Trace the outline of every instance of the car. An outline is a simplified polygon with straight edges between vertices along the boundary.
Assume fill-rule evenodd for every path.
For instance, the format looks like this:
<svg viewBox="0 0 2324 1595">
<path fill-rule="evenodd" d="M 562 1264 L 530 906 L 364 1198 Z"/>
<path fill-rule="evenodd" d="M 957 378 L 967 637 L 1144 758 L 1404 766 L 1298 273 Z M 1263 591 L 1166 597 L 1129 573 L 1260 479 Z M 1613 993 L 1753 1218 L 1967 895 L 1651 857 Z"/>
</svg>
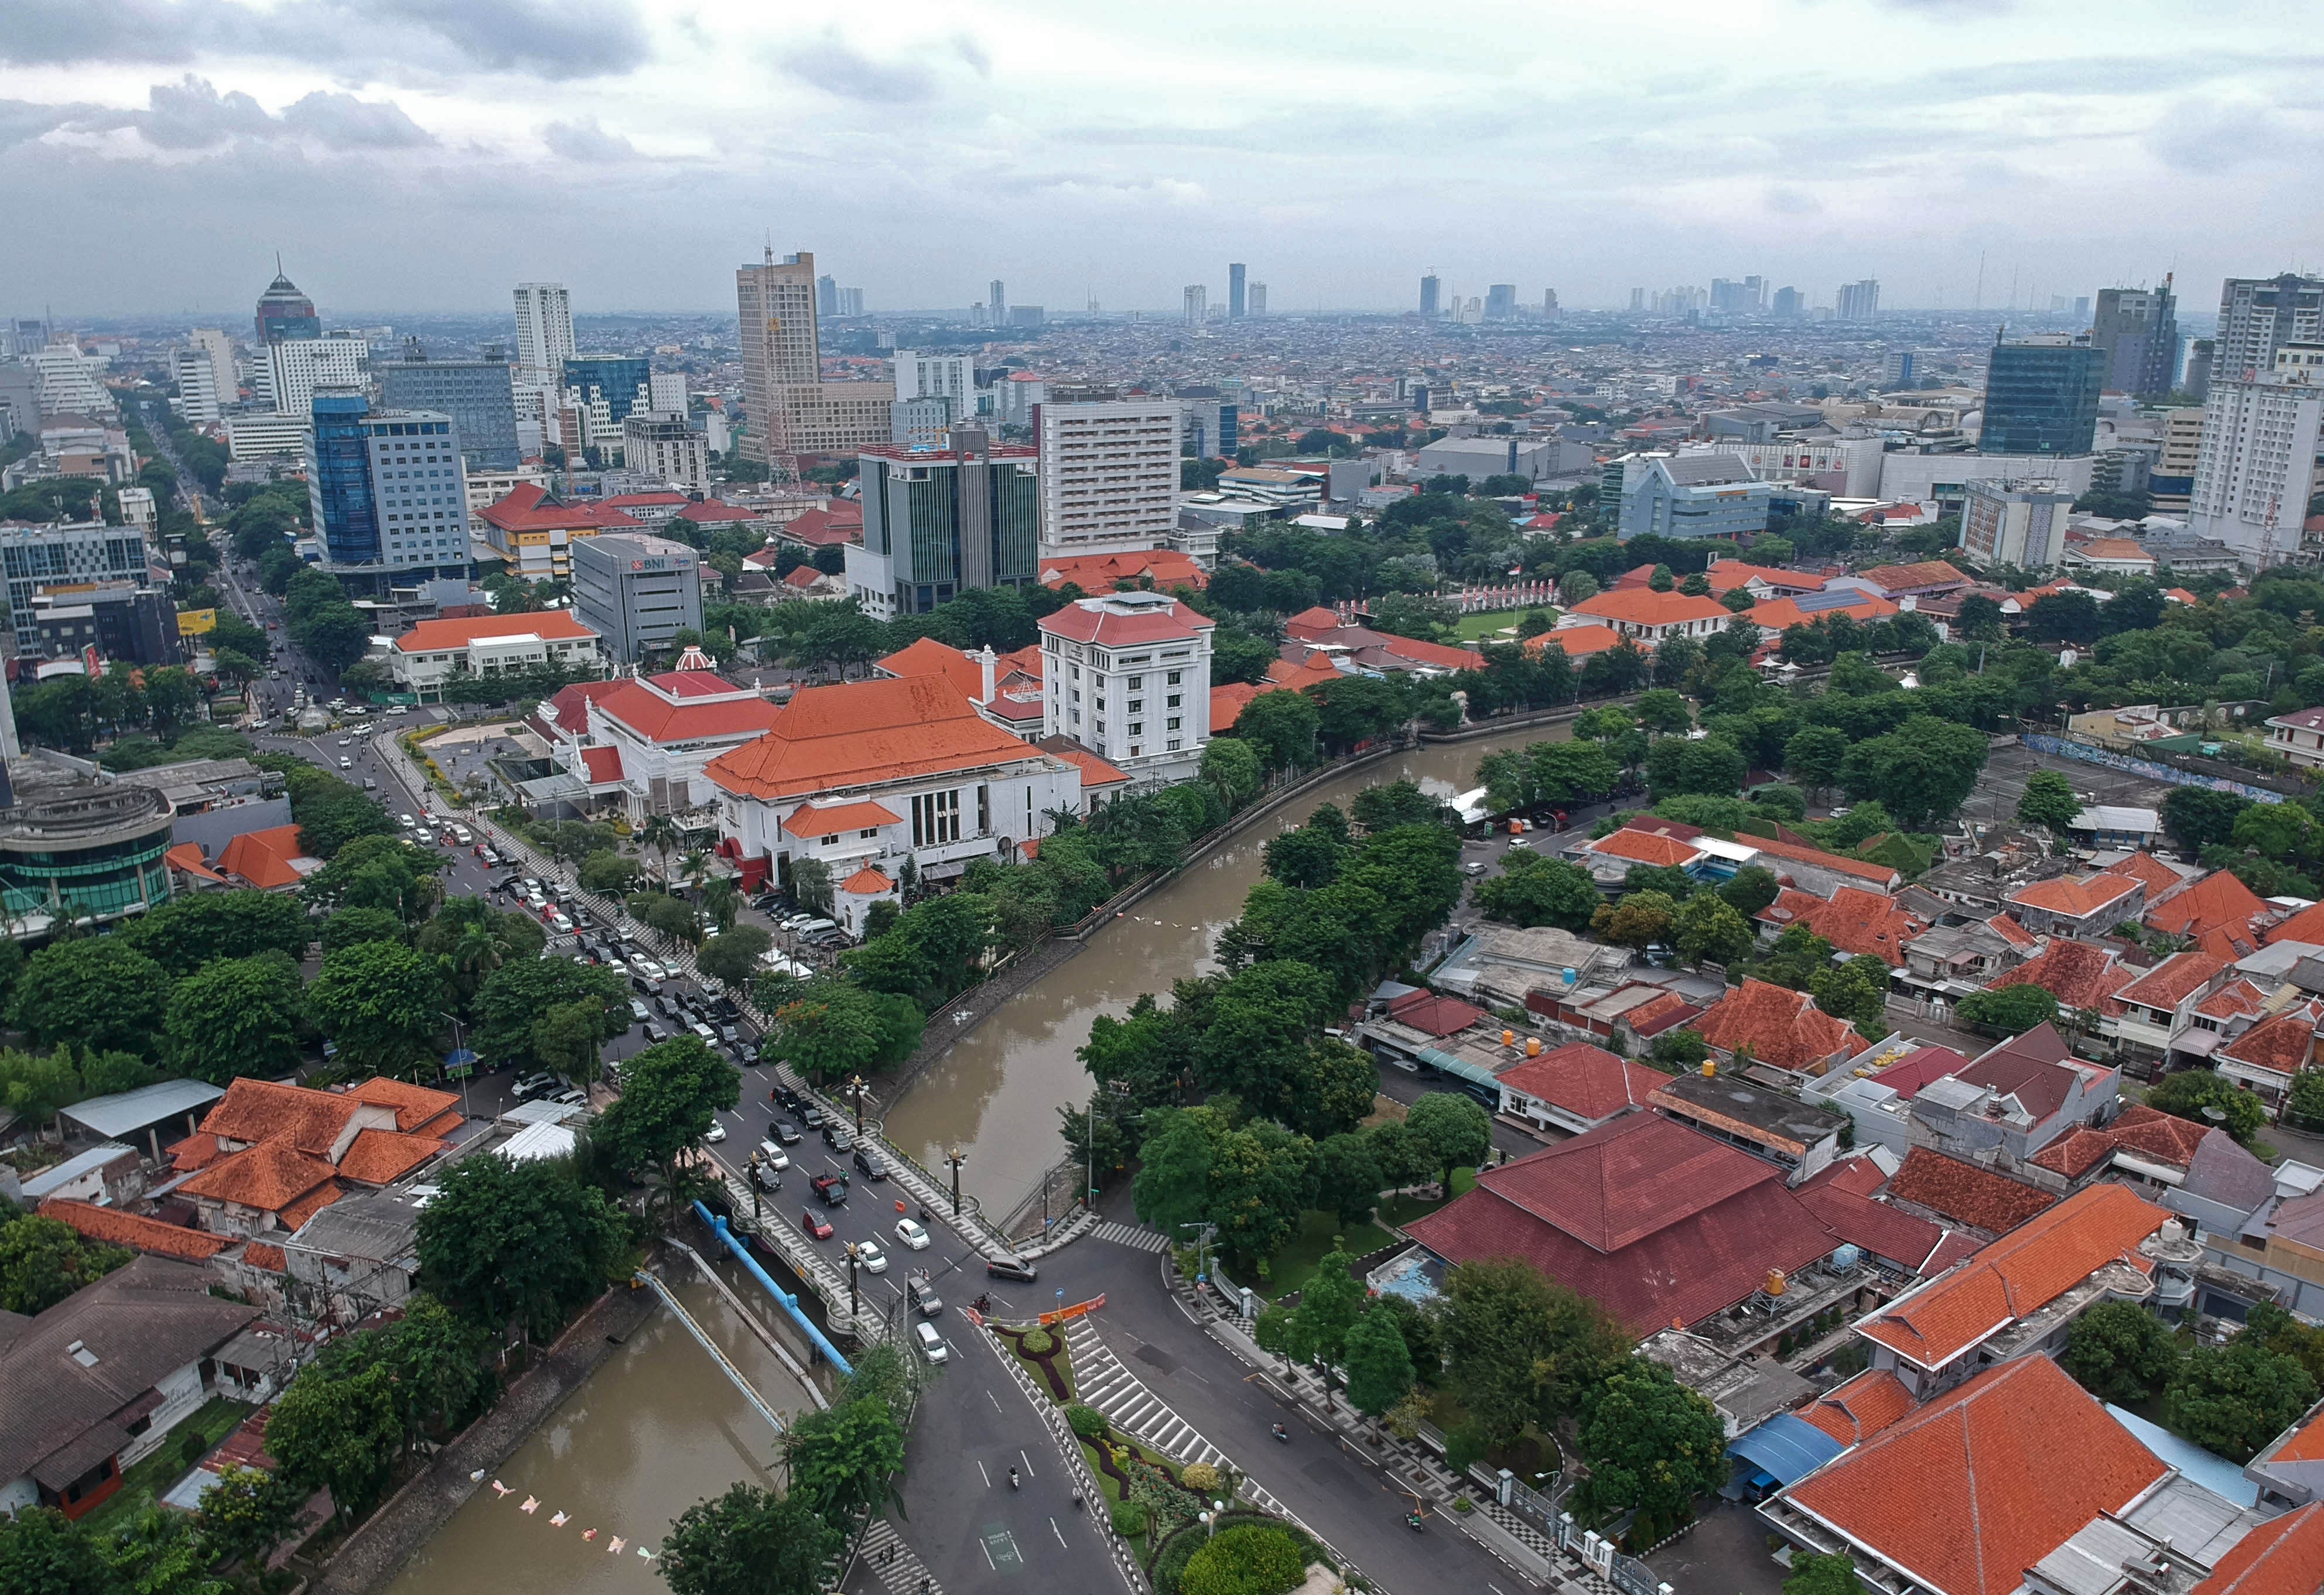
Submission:
<svg viewBox="0 0 2324 1595">
<path fill-rule="evenodd" d="M 941 1315 L 944 1311 L 944 1304 L 930 1281 L 916 1277 L 908 1282 L 907 1294 L 909 1305 L 925 1317 L 932 1319 Z"/>
<path fill-rule="evenodd" d="M 778 1192 L 783 1187 L 779 1174 L 761 1165 L 754 1164 L 750 1166 L 750 1177 L 758 1189 L 763 1192 Z"/>
<path fill-rule="evenodd" d="M 348 736 L 341 736 L 337 741 L 337 746 L 346 747 L 351 745 L 352 739 Z"/>
<path fill-rule="evenodd" d="M 645 1023 L 652 1017 L 650 1011 L 643 1000 L 633 998 L 629 1004 L 634 1021 L 640 1023 Z"/>
<path fill-rule="evenodd" d="M 754 1044 L 745 1044 L 733 1048 L 733 1055 L 737 1061 L 745 1065 L 755 1065 L 759 1061 L 759 1047 Z"/>
<path fill-rule="evenodd" d="M 733 999 L 723 994 L 712 1000 L 709 1005 L 710 1012 L 723 1020 L 733 1021 L 740 1018 L 739 1008 Z"/>
<path fill-rule="evenodd" d="M 802 1227 L 812 1240 L 822 1240 L 832 1239 L 835 1231 L 829 1222 L 820 1217 L 812 1209 L 804 1209 L 801 1213 Z"/>
<path fill-rule="evenodd" d="M 894 1230 L 897 1238 L 907 1249 L 914 1250 L 925 1249 L 930 1245 L 930 1238 L 926 1228 L 912 1218 L 899 1219 Z"/>
<path fill-rule="evenodd" d="M 672 1033 L 669 1028 L 658 1019 L 646 1023 L 644 1034 L 650 1043 L 656 1044 L 671 1039 Z"/>
<path fill-rule="evenodd" d="M 1529 849 L 1532 844 L 1528 839 L 1523 836 L 1517 836 L 1509 839 L 1508 845 L 1511 850 L 1525 849 Z"/>
<path fill-rule="evenodd" d="M 715 1121 L 706 1133 L 705 1139 L 712 1144 L 722 1143 L 727 1139 L 727 1133 L 724 1126 Z"/>
<path fill-rule="evenodd" d="M 844 1120 L 835 1115 L 824 1115 L 817 1128 L 825 1144 L 836 1150 L 844 1149 L 837 1147 L 837 1137 L 847 1133 Z"/>
<path fill-rule="evenodd" d="M 527 893 L 524 900 L 527 907 L 537 914 L 543 912 L 548 907 L 547 899 L 536 890 Z"/>
<path fill-rule="evenodd" d="M 826 1143 L 835 1154 L 845 1156 L 853 1152 L 856 1145 L 855 1134 L 844 1125 L 826 1125 L 825 1133 Z"/>
<path fill-rule="evenodd" d="M 862 1270 L 876 1274 L 884 1274 L 889 1267 L 889 1258 L 874 1240 L 866 1239 L 854 1244 L 854 1255 L 858 1265 Z"/>
<path fill-rule="evenodd" d="M 779 1171 L 791 1167 L 791 1159 L 780 1146 L 771 1139 L 761 1139 L 758 1150 L 759 1160 L 764 1165 Z"/>
<path fill-rule="evenodd" d="M 662 982 L 638 973 L 632 963 L 631 983 L 633 990 L 641 993 L 650 995 L 659 995 L 662 988 Z"/>
<path fill-rule="evenodd" d="M 719 1038 L 718 1034 L 709 1025 L 698 1019 L 693 1019 L 688 1021 L 687 1028 L 706 1043 L 715 1043 Z"/>
<path fill-rule="evenodd" d="M 985 1270 L 989 1277 L 1030 1284 L 1037 1282 L 1038 1276 L 1036 1265 L 1012 1258 L 988 1259 Z"/>
<path fill-rule="evenodd" d="M 555 1075 L 545 1072 L 539 1072 L 518 1080 L 512 1087 L 511 1093 L 513 1100 L 523 1101 L 545 1094 L 556 1089 L 558 1083 Z"/>
<path fill-rule="evenodd" d="M 565 935 L 573 933 L 575 927 L 573 922 L 562 910 L 551 909 L 547 916 L 548 922 L 558 935 Z"/>
<path fill-rule="evenodd" d="M 728 1023 L 716 1027 L 719 1039 L 727 1046 L 732 1046 L 739 1043 L 742 1037 L 738 1025 Z"/>
<path fill-rule="evenodd" d="M 538 878 L 527 876 L 521 879 L 518 883 L 527 893 L 539 893 L 542 889 L 542 881 Z"/>
<path fill-rule="evenodd" d="M 870 1181 L 878 1182 L 887 1180 L 890 1169 L 882 1157 L 868 1147 L 859 1144 L 853 1148 L 853 1163 Z"/>
<path fill-rule="evenodd" d="M 848 1190 L 848 1179 L 843 1175 L 825 1174 L 813 1176 L 810 1183 L 819 1199 L 827 1206 L 836 1206 L 844 1203 Z"/>
<path fill-rule="evenodd" d="M 914 1339 L 924 1359 L 932 1365 L 944 1363 L 948 1358 L 948 1351 L 941 1332 L 934 1323 L 924 1319 L 914 1325 Z"/>
<path fill-rule="evenodd" d="M 1462 867 L 1464 873 L 1471 877 L 1480 877 L 1487 873 L 1489 866 L 1484 861 L 1473 860 L 1465 862 Z"/>
<path fill-rule="evenodd" d="M 795 1111 L 801 1107 L 803 1100 L 795 1089 L 787 1085 L 778 1085 L 773 1089 L 772 1095 L 774 1100 L 785 1108 Z"/>
<path fill-rule="evenodd" d="M 338 768 L 344 770 L 353 770 L 353 762 L 350 757 L 343 755 L 338 759 Z"/>
<path fill-rule="evenodd" d="M 825 1115 L 820 1106 L 812 1102 L 804 1102 L 797 1105 L 796 1110 L 802 1124 L 808 1129 L 820 1129 L 825 1122 Z"/>
<path fill-rule="evenodd" d="M 586 1092 L 577 1088 L 567 1088 L 549 1100 L 562 1106 L 586 1107 L 588 1100 Z"/>
<path fill-rule="evenodd" d="M 648 957 L 633 957 L 631 961 L 631 966 L 635 973 L 646 978 L 659 981 L 670 978 L 670 971 L 657 961 Z"/>
<path fill-rule="evenodd" d="M 770 1127 L 776 1139 L 785 1147 L 799 1145 L 804 1139 L 800 1130 L 790 1123 L 784 1121 L 777 1121 Z"/>
</svg>

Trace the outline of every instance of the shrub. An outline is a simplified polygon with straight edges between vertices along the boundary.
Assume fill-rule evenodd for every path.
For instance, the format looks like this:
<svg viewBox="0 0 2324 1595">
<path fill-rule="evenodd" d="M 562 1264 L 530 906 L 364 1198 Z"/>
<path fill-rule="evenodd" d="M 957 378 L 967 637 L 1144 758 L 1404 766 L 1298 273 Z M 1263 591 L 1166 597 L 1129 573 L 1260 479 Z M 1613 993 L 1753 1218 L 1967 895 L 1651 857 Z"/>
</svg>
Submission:
<svg viewBox="0 0 2324 1595">
<path fill-rule="evenodd" d="M 1111 1521 L 1113 1531 L 1124 1539 L 1132 1539 L 1145 1534 L 1148 1522 L 1148 1514 L 1144 1507 L 1135 1502 L 1115 1502 L 1111 1508 Z"/>
<path fill-rule="evenodd" d="M 1065 1416 L 1069 1425 L 1076 1435 L 1085 1440 L 1095 1439 L 1105 1432 L 1107 1424 L 1103 1415 L 1093 1407 L 1081 1404 L 1074 1404 L 1066 1408 Z"/>
<path fill-rule="evenodd" d="M 1025 1331 L 1019 1341 L 1020 1350 L 1028 1356 L 1042 1356 L 1050 1353 L 1055 1348 L 1055 1338 L 1045 1329 L 1036 1327 Z"/>
<path fill-rule="evenodd" d="M 1185 1488 L 1208 1497 L 1220 1489 L 1222 1482 L 1221 1476 L 1216 1468 L 1210 1464 L 1200 1462 L 1188 1465 L 1181 1471 L 1180 1479 Z"/>
<path fill-rule="evenodd" d="M 1291 1536 L 1268 1525 L 1250 1524 L 1231 1527 L 1209 1538 L 1188 1559 L 1177 1582 L 1180 1595 L 1281 1595 L 1304 1581 L 1305 1560 L 1302 1545 Z"/>
<path fill-rule="evenodd" d="M 1447 1433 L 1445 1442 L 1445 1465 L 1457 1475 L 1465 1474 L 1471 1464 L 1483 1459 L 1489 1448 L 1489 1441 L 1482 1428 L 1472 1422 L 1462 1424 Z"/>
</svg>

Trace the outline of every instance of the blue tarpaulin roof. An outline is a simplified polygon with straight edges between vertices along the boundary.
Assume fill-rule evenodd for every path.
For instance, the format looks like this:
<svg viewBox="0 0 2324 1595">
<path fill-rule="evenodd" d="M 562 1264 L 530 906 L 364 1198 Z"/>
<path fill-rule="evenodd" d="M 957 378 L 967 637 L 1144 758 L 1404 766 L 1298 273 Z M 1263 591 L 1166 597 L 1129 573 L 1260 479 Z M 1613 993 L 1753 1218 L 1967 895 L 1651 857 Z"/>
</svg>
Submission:
<svg viewBox="0 0 2324 1595">
<path fill-rule="evenodd" d="M 1844 1449 L 1837 1440 L 1795 1415 L 1786 1413 L 1773 1416 L 1729 1445 L 1728 1453 L 1744 1458 L 1786 1487 L 1838 1456 Z"/>
</svg>

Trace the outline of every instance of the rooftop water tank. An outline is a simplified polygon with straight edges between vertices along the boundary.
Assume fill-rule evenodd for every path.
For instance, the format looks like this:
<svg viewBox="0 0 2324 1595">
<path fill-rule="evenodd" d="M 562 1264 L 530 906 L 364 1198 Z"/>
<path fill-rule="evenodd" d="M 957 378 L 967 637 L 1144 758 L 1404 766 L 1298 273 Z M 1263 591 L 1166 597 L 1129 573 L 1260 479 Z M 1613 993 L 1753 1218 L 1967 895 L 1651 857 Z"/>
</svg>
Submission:
<svg viewBox="0 0 2324 1595">
<path fill-rule="evenodd" d="M 1861 1257 L 1860 1249 L 1852 1242 L 1839 1247 L 1831 1255 L 1831 1261 L 1834 1270 L 1843 1272 L 1850 1271 L 1858 1267 Z"/>
</svg>

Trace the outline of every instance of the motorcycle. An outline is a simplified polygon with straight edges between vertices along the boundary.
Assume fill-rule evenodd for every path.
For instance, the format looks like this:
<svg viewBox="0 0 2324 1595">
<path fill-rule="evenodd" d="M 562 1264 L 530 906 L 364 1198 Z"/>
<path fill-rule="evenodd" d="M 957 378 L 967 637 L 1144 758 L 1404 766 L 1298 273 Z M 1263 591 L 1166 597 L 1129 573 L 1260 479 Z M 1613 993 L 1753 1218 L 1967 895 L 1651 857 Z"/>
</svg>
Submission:
<svg viewBox="0 0 2324 1595">
<path fill-rule="evenodd" d="M 1411 1511 L 1405 1514 L 1405 1521 L 1416 1533 L 1423 1530 L 1423 1515 L 1417 1511 Z"/>
<path fill-rule="evenodd" d="M 1292 1437 L 1285 1425 L 1277 1423 L 1270 1425 L 1271 1434 L 1276 1440 L 1287 1444 Z"/>
</svg>

